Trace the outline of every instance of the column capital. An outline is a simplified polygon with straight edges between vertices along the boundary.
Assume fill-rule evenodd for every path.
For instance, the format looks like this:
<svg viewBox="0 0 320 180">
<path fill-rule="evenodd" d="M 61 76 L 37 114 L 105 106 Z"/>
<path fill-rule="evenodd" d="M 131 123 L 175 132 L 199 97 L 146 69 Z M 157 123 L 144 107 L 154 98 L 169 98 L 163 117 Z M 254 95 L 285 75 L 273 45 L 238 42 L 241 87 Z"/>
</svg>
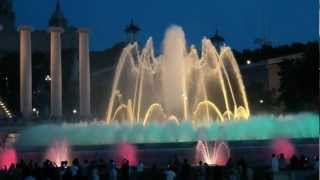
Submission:
<svg viewBox="0 0 320 180">
<path fill-rule="evenodd" d="M 33 30 L 34 29 L 30 26 L 23 25 L 21 26 L 20 26 L 16 29 L 20 32 L 21 31 L 28 31 L 32 32 Z"/>
<path fill-rule="evenodd" d="M 64 31 L 64 29 L 60 27 L 49 27 L 48 32 L 56 32 L 63 33 Z"/>
<path fill-rule="evenodd" d="M 77 31 L 79 33 L 89 33 L 89 29 L 87 28 L 78 28 Z"/>
</svg>

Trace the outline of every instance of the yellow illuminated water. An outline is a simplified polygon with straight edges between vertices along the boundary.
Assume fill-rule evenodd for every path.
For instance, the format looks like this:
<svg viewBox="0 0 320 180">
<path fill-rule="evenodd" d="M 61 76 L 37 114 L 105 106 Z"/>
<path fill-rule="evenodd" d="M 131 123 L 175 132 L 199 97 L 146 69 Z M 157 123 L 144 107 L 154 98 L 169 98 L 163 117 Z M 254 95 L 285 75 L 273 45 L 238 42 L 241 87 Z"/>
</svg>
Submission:
<svg viewBox="0 0 320 180">
<path fill-rule="evenodd" d="M 144 48 L 140 51 L 137 43 L 130 44 L 124 48 L 119 60 L 115 73 L 110 100 L 106 112 L 106 121 L 109 123 L 117 121 L 124 122 L 141 123 L 145 126 L 151 121 L 166 121 L 173 120 L 178 123 L 182 121 L 190 121 L 195 123 L 219 121 L 248 119 L 250 116 L 250 110 L 245 89 L 239 68 L 231 50 L 229 47 L 222 47 L 219 54 L 209 39 L 205 38 L 202 41 L 201 57 L 199 56 L 196 49 L 192 46 L 188 49 L 183 29 L 177 26 L 172 26 L 166 32 L 162 48 L 162 52 L 159 56 L 155 57 L 152 39 L 148 40 Z"/>
</svg>

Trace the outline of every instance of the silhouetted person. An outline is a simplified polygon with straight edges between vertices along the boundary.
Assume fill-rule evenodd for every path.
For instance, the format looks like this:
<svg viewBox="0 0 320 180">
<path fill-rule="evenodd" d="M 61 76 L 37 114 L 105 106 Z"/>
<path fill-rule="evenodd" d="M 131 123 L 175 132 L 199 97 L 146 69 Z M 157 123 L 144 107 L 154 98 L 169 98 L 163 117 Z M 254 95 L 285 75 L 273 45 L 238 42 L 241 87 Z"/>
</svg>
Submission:
<svg viewBox="0 0 320 180">
<path fill-rule="evenodd" d="M 206 171 L 205 173 L 206 170 L 204 166 L 202 161 L 199 161 L 199 164 L 197 168 L 197 179 L 200 180 L 205 180 L 205 179 Z"/>
<path fill-rule="evenodd" d="M 308 167 L 309 161 L 307 157 L 302 154 L 300 157 L 299 162 L 299 167 L 300 169 L 304 169 Z"/>
<path fill-rule="evenodd" d="M 317 156 L 314 158 L 313 167 L 315 170 L 319 170 L 319 157 Z"/>
<path fill-rule="evenodd" d="M 78 173 L 80 168 L 79 167 L 79 159 L 75 158 L 72 163 L 72 164 L 70 168 L 72 179 L 79 179 L 79 175 Z"/>
<path fill-rule="evenodd" d="M 129 161 L 126 159 L 124 159 L 121 169 L 121 176 L 122 178 L 120 179 L 125 180 L 129 180 L 129 170 L 130 166 L 129 165 Z"/>
<path fill-rule="evenodd" d="M 107 177 L 107 166 L 106 162 L 102 159 L 99 159 L 98 167 L 99 175 L 101 179 L 106 179 Z"/>
<path fill-rule="evenodd" d="M 298 169 L 299 165 L 299 161 L 296 155 L 293 155 L 290 160 L 290 168 L 293 169 Z"/>
<path fill-rule="evenodd" d="M 210 168 L 208 164 L 206 163 L 204 163 L 205 171 L 205 179 L 209 179 L 211 175 L 210 170 Z"/>
<path fill-rule="evenodd" d="M 254 172 L 253 174 L 253 169 L 251 167 L 247 167 L 246 170 L 246 172 L 247 180 L 253 180 Z"/>
<path fill-rule="evenodd" d="M 90 172 L 90 180 L 100 180 L 99 174 L 98 165 L 97 161 L 93 160 L 95 161 L 91 161 L 89 166 Z"/>
<path fill-rule="evenodd" d="M 235 163 L 232 158 L 230 157 L 227 162 L 226 167 L 230 173 L 233 169 L 237 168 L 236 167 Z"/>
<path fill-rule="evenodd" d="M 187 159 L 184 159 L 184 161 L 181 167 L 181 171 L 180 176 L 181 174 L 181 179 L 182 179 L 186 180 L 190 178 L 191 167 Z"/>
<path fill-rule="evenodd" d="M 31 169 L 28 169 L 26 173 L 26 178 L 25 176 L 24 180 L 36 180 L 33 174 Z"/>
<path fill-rule="evenodd" d="M 95 167 L 92 171 L 91 180 L 100 180 L 98 169 L 98 167 Z"/>
<path fill-rule="evenodd" d="M 137 166 L 137 177 L 139 180 L 143 180 L 144 179 L 143 175 L 144 171 L 144 165 L 142 161 L 139 161 L 138 165 Z"/>
<path fill-rule="evenodd" d="M 84 180 L 88 180 L 89 178 L 89 164 L 88 160 L 84 160 L 83 164 L 81 165 L 80 166 L 80 179 Z"/>
<path fill-rule="evenodd" d="M 176 178 L 176 174 L 173 170 L 170 165 L 169 165 L 167 169 L 167 171 L 166 169 L 164 173 L 165 177 L 165 180 L 174 180 Z"/>
<path fill-rule="evenodd" d="M 238 167 L 240 175 L 240 180 L 246 180 L 247 178 L 247 168 L 246 161 L 244 159 L 240 159 L 240 161 L 238 163 Z"/>
<path fill-rule="evenodd" d="M 117 180 L 117 171 L 115 162 L 112 160 L 110 160 L 108 166 L 108 174 L 109 180 Z"/>
<path fill-rule="evenodd" d="M 279 161 L 275 154 L 272 154 L 271 164 L 271 168 L 272 172 L 278 172 L 279 170 Z"/>
<path fill-rule="evenodd" d="M 59 175 L 59 179 L 63 179 L 63 178 L 67 172 L 67 161 L 62 161 L 60 164 L 59 170 L 58 171 Z"/>
<path fill-rule="evenodd" d="M 283 153 L 282 152 L 279 156 L 279 170 L 285 170 L 287 165 L 286 166 L 286 161 Z"/>
<path fill-rule="evenodd" d="M 181 164 L 177 154 L 174 154 L 173 165 L 172 163 L 171 168 L 174 172 L 175 171 L 176 174 L 180 172 L 181 166 Z"/>
<path fill-rule="evenodd" d="M 161 176 L 161 175 L 158 168 L 156 164 L 154 163 L 152 166 L 151 170 L 150 174 L 151 173 L 150 177 L 152 177 L 149 179 L 155 180 L 159 180 Z"/>
</svg>

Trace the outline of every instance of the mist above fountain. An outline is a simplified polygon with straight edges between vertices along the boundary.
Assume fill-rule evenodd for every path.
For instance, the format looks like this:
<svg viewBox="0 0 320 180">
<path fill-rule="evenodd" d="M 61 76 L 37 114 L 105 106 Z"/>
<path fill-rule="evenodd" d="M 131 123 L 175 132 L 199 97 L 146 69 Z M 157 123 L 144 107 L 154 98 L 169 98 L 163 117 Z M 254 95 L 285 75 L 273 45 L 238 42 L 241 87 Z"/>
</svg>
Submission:
<svg viewBox="0 0 320 180">
<path fill-rule="evenodd" d="M 129 44 L 123 51 L 120 57 L 116 70 L 112 88 L 112 92 L 106 114 L 106 119 L 108 123 L 116 121 L 128 121 L 132 123 L 143 123 L 144 126 L 151 120 L 162 121 L 173 120 L 178 123 L 182 120 L 191 120 L 194 122 L 210 122 L 213 120 L 247 119 L 250 115 L 250 111 L 245 90 L 239 68 L 231 50 L 229 47 L 222 47 L 219 54 L 208 38 L 202 39 L 202 51 L 200 57 L 194 47 L 187 48 L 184 32 L 181 27 L 176 26 L 172 26 L 167 30 L 163 44 L 163 53 L 155 58 L 152 38 L 148 40 L 144 48 L 140 52 L 137 43 Z"/>
</svg>

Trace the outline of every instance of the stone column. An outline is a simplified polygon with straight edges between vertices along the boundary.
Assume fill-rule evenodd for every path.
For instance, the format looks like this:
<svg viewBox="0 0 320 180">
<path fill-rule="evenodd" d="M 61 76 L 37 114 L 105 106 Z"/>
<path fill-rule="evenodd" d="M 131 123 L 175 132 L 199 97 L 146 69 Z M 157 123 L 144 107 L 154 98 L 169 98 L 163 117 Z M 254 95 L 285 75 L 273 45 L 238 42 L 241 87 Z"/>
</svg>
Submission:
<svg viewBox="0 0 320 180">
<path fill-rule="evenodd" d="M 26 26 L 22 26 L 17 29 L 20 33 L 20 111 L 22 115 L 23 118 L 31 118 L 32 116 L 32 66 L 31 61 L 32 63 L 31 36 L 31 28 Z"/>
<path fill-rule="evenodd" d="M 85 29 L 78 29 L 79 39 L 79 86 L 80 106 L 80 116 L 85 117 L 89 117 L 91 114 L 91 110 L 90 85 L 90 61 L 89 46 L 89 42 L 88 31 Z"/>
<path fill-rule="evenodd" d="M 61 59 L 61 33 L 63 33 L 63 29 L 58 27 L 51 27 L 49 28 L 50 36 L 50 66 L 51 86 L 51 96 L 50 100 L 51 104 L 51 117 L 55 118 L 62 117 L 62 80 Z"/>
</svg>

